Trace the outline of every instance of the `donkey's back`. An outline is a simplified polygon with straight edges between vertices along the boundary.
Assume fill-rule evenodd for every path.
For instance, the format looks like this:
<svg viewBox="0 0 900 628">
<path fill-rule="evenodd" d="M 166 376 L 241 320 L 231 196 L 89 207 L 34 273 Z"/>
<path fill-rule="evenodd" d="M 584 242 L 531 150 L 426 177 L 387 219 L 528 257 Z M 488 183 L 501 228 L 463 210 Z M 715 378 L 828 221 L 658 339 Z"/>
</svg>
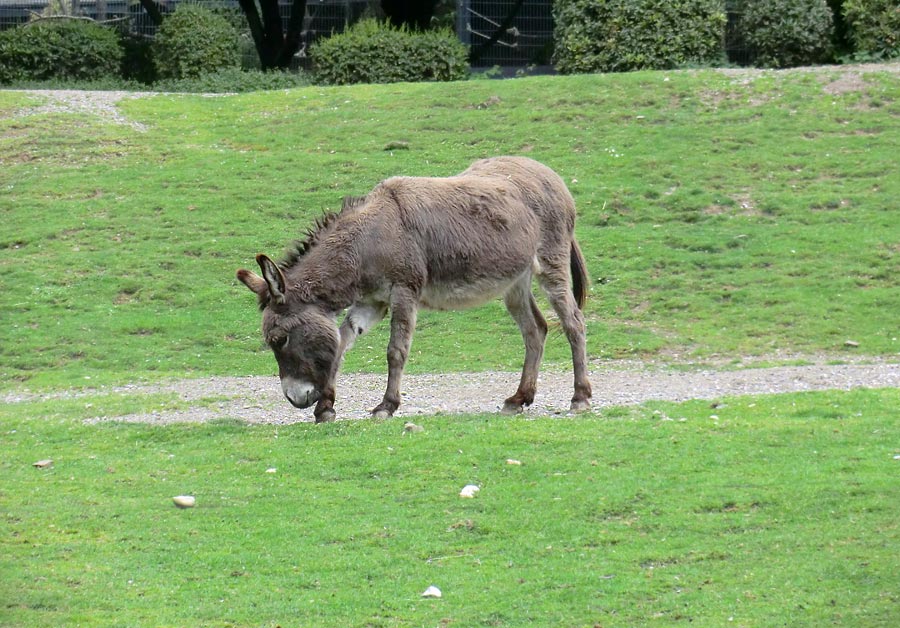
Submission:
<svg viewBox="0 0 900 628">
<path fill-rule="evenodd" d="M 420 274 L 423 305 L 442 309 L 468 306 L 502 294 L 510 284 L 524 274 L 539 269 L 568 268 L 575 218 L 574 202 L 562 179 L 551 169 L 531 159 L 519 157 L 497 157 L 478 161 L 459 175 L 445 178 L 396 177 L 385 180 L 368 195 L 365 205 L 372 207 L 387 220 L 395 221 L 394 234 L 404 254 L 390 262 L 404 264 L 404 273 Z"/>
</svg>

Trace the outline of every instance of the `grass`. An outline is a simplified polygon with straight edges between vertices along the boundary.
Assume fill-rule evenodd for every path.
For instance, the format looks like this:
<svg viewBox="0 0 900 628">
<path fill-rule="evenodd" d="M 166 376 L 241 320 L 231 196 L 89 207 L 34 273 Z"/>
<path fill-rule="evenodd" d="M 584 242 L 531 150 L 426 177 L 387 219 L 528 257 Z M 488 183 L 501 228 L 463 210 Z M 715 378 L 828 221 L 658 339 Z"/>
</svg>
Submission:
<svg viewBox="0 0 900 628">
<path fill-rule="evenodd" d="M 321 212 L 393 175 L 450 175 L 485 155 L 526 153 L 562 173 L 579 206 L 578 233 L 594 283 L 587 313 L 591 357 L 695 360 L 754 356 L 767 364 L 787 353 L 897 357 L 900 233 L 897 118 L 900 83 L 895 68 L 863 69 L 852 90 L 826 89 L 839 70 L 737 74 L 703 71 L 293 90 L 218 97 L 163 95 L 121 102 L 120 110 L 146 132 L 87 114 L 18 115 L 35 97 L 0 90 L 0 390 L 67 390 L 53 398 L 0 405 L 0 517 L 0 626 L 592 626 L 691 625 L 892 626 L 898 622 L 899 519 L 897 389 L 749 397 L 611 409 L 570 420 L 424 416 L 425 433 L 403 434 L 401 420 L 254 427 L 226 418 L 204 425 L 151 426 L 115 422 L 116 416 L 180 408 L 176 395 L 71 394 L 71 389 L 168 377 L 272 373 L 275 363 L 260 341 L 255 300 L 233 277 L 260 250 L 276 255 Z M 498 303 L 465 313 L 422 313 L 409 367 L 413 372 L 518 368 L 522 351 L 517 329 Z M 386 324 L 355 346 L 346 365 L 349 370 L 383 370 Z M 548 340 L 547 362 L 564 367 L 569 351 L 559 333 Z M 195 494 L 197 508 L 176 510 L 172 495 Z M 457 495 L 470 482 L 482 488 L 473 501 Z M 444 591 L 439 601 L 419 597 L 430 584 Z M 111 422 L 86 426 L 97 415 Z M 31 466 L 50 457 L 52 468 Z"/>
<path fill-rule="evenodd" d="M 145 133 L 86 114 L 14 115 L 37 100 L 18 92 L 0 92 L 0 258 L 4 287 L 0 294 L 0 387 L 45 389 L 190 375 L 272 373 L 275 363 L 260 342 L 254 299 L 234 278 L 235 268 L 252 266 L 257 251 L 276 255 L 324 209 L 336 209 L 345 194 L 362 194 L 388 175 L 453 175 L 477 158 L 498 154 L 527 154 L 554 167 L 569 184 L 579 208 L 578 236 L 587 257 L 594 290 L 587 310 L 590 355 L 601 358 L 682 356 L 688 360 L 785 352 L 896 356 L 900 347 L 898 275 L 900 181 L 892 176 L 900 143 L 896 129 L 900 83 L 897 74 L 874 66 L 863 71 L 856 89 L 836 94 L 824 90 L 837 71 L 731 74 L 709 71 L 566 77 L 535 77 L 510 81 L 309 88 L 219 97 L 164 95 L 121 102 L 123 114 L 148 128 Z M 410 371 L 518 369 L 522 352 L 518 331 L 499 303 L 466 313 L 423 313 L 408 367 Z M 386 324 L 356 346 L 345 367 L 351 370 L 383 370 Z M 559 334 L 548 343 L 547 362 L 564 364 L 569 358 L 565 340 Z M 393 142 L 406 142 L 407 150 L 383 150 Z"/>
<path fill-rule="evenodd" d="M 535 421 L 481 416 L 421 419 L 425 432 L 404 435 L 401 420 L 346 422 L 328 425 L 248 426 L 233 421 L 164 427 L 115 423 L 87 426 L 80 421 L 105 400 L 85 397 L 49 416 L 46 404 L 24 403 L 0 407 L 3 485 L 0 489 L 4 533 L 0 538 L 0 626 L 168 626 L 593 626 L 690 625 L 893 626 L 897 621 L 900 542 L 897 513 L 900 428 L 893 410 L 900 405 L 897 389 L 719 399 L 713 411 L 707 401 L 612 409 L 585 418 Z M 194 510 L 176 510 L 170 498 L 181 493 L 197 496 Z M 456 493 L 469 482 L 482 487 L 476 499 L 462 500 Z M 419 598 L 430 584 L 443 590 L 440 601 Z M 135 411 L 119 401 L 109 417 Z M 33 468 L 33 461 L 53 458 L 50 469 Z"/>
</svg>

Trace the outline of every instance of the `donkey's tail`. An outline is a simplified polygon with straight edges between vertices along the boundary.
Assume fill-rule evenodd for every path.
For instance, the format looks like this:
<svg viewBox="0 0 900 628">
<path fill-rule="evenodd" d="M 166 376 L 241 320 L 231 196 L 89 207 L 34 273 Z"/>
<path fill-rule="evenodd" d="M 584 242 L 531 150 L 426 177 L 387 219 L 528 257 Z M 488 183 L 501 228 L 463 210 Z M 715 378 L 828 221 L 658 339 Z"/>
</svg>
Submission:
<svg viewBox="0 0 900 628">
<path fill-rule="evenodd" d="M 586 302 L 589 280 L 587 274 L 585 259 L 574 237 L 571 241 L 570 258 L 570 267 L 572 279 L 572 290 L 579 309 L 583 310 Z"/>
</svg>

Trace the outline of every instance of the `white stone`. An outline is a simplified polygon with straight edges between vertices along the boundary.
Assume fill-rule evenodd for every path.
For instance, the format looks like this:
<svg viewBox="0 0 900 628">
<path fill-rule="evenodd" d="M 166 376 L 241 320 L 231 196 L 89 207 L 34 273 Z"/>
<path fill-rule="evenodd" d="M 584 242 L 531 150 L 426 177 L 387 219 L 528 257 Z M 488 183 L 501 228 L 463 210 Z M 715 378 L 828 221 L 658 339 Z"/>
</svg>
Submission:
<svg viewBox="0 0 900 628">
<path fill-rule="evenodd" d="M 421 594 L 421 597 L 426 598 L 442 598 L 442 592 L 435 586 L 431 585 Z"/>
</svg>

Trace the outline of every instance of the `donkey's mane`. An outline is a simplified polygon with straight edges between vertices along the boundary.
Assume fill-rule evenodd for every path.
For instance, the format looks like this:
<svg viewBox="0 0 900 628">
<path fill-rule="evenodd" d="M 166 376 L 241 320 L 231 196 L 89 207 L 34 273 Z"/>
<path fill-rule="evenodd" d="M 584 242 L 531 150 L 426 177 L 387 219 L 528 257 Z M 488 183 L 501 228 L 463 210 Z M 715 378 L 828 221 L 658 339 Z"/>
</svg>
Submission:
<svg viewBox="0 0 900 628">
<path fill-rule="evenodd" d="M 334 223 L 340 214 L 336 212 L 326 212 L 315 220 L 314 225 L 306 231 L 306 238 L 296 240 L 289 246 L 284 258 L 279 265 L 284 270 L 291 268 L 317 244 L 321 239 L 326 230 Z"/>
<path fill-rule="evenodd" d="M 313 226 L 307 230 L 305 238 L 296 240 L 289 246 L 284 258 L 279 265 L 284 270 L 291 268 L 312 249 L 315 245 L 319 243 L 325 233 L 336 221 L 341 215 L 357 210 L 366 200 L 367 196 L 345 196 L 342 201 L 342 206 L 340 212 L 332 212 L 326 211 L 316 219 Z"/>
</svg>

